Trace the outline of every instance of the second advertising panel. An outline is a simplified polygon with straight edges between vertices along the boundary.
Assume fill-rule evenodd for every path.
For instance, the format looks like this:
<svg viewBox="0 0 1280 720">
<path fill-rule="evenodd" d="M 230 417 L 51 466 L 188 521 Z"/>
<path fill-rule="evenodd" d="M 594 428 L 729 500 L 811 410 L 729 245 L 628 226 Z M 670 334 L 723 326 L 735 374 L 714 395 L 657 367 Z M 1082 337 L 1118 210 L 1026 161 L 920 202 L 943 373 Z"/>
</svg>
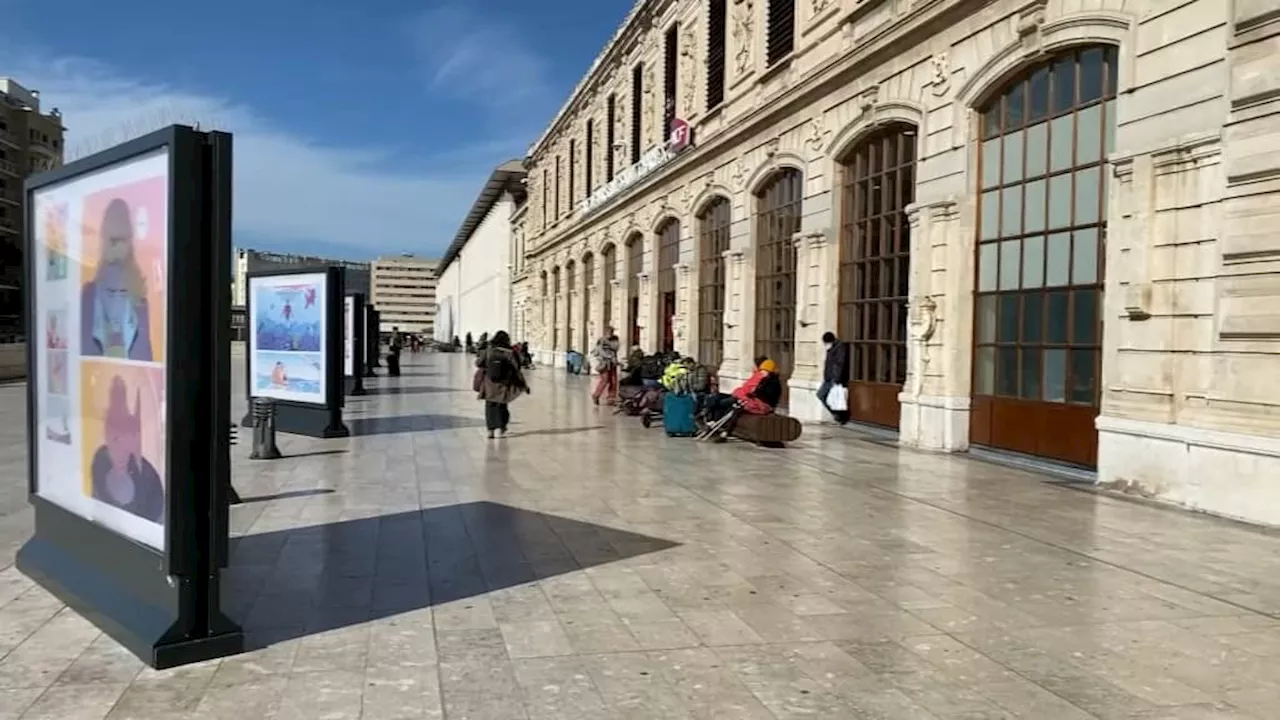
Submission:
<svg viewBox="0 0 1280 720">
<path fill-rule="evenodd" d="M 326 380 L 325 327 L 327 292 L 327 274 L 321 273 L 249 277 L 250 306 L 249 311 L 249 378 L 250 396 L 321 405 L 326 403 Z"/>
</svg>

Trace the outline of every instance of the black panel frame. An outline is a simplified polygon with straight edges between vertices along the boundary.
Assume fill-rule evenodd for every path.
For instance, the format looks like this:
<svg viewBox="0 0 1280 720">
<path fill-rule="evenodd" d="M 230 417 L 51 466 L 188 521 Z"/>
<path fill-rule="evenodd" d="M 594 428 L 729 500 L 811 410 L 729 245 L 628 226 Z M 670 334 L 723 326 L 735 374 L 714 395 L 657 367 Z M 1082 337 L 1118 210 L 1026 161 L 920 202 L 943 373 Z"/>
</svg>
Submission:
<svg viewBox="0 0 1280 720">
<path fill-rule="evenodd" d="M 229 434 L 230 326 L 229 278 L 231 209 L 231 136 L 174 125 L 31 178 L 23 183 L 27 209 L 34 208 L 34 194 L 44 188 L 104 170 L 166 147 L 169 161 L 165 397 L 183 400 L 166 402 L 166 510 L 165 549 L 159 550 L 119 534 L 37 495 L 39 468 L 37 345 L 28 343 L 28 490 L 35 517 L 34 534 L 16 555 L 18 568 L 152 667 L 162 669 L 242 652 L 245 643 L 241 629 L 221 612 L 219 571 L 227 563 L 227 499 L 230 488 Z M 26 283 L 31 292 L 37 285 L 35 226 L 29 211 L 24 226 Z M 25 307 L 28 337 L 40 337 L 35 297 Z"/>
<path fill-rule="evenodd" d="M 325 439 L 351 436 L 343 420 L 344 394 L 342 346 L 344 326 L 342 301 L 345 296 L 345 268 L 338 266 L 321 265 L 269 269 L 247 273 L 249 286 L 253 278 L 262 277 L 326 273 L 326 329 L 323 352 L 326 358 L 326 402 L 322 405 L 274 399 L 276 409 L 276 426 L 278 431 Z M 250 369 L 252 327 L 248 327 L 244 363 L 246 400 L 248 409 L 241 423 L 245 428 L 253 425 L 252 409 L 253 396 Z M 252 321 L 252 287 L 246 294 L 246 317 Z"/>
</svg>

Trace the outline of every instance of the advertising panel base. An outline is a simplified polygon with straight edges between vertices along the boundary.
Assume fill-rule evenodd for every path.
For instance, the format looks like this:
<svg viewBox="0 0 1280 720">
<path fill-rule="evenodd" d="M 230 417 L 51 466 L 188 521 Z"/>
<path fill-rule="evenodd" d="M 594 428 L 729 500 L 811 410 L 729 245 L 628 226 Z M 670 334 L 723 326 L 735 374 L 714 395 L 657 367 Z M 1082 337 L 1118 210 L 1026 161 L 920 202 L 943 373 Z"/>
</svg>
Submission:
<svg viewBox="0 0 1280 720">
<path fill-rule="evenodd" d="M 200 579 L 171 577 L 164 572 L 163 554 L 95 524 L 85 523 L 72 513 L 38 497 L 31 500 L 35 510 L 37 533 L 18 551 L 16 567 L 154 669 L 164 669 L 244 652 L 244 638 L 241 629 L 215 609 L 211 616 L 183 621 L 182 602 L 203 592 L 216 591 L 216 587 L 192 587 Z"/>
</svg>

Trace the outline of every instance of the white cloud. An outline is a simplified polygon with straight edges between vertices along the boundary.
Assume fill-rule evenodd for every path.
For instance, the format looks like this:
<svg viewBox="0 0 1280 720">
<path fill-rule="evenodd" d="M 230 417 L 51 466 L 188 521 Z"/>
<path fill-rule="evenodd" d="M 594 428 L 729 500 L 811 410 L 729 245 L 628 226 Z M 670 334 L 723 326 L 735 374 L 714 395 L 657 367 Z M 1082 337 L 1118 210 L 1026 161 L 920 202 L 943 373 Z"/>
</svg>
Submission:
<svg viewBox="0 0 1280 720">
<path fill-rule="evenodd" d="M 68 127 L 66 146 L 70 155 L 86 154 L 177 121 L 234 133 L 234 209 L 236 233 L 262 240 L 264 245 L 293 251 L 313 246 L 356 258 L 402 251 L 430 254 L 443 253 L 478 192 L 490 168 L 520 152 L 528 138 L 512 137 L 508 144 L 481 141 L 470 154 L 465 148 L 449 149 L 449 158 L 438 158 L 439 172 L 399 173 L 388 169 L 395 152 L 377 147 L 338 147 L 319 143 L 289 131 L 249 108 L 225 98 L 206 95 L 144 79 L 124 77 L 105 64 L 78 58 L 4 57 L 11 53 L 0 50 L 0 63 L 23 85 L 41 91 L 42 109 L 59 108 Z"/>
<path fill-rule="evenodd" d="M 427 73 L 427 81 L 433 90 L 447 93 L 495 112 L 495 120 L 505 125 L 535 126 L 524 129 L 537 130 L 557 99 L 545 59 L 527 44 L 516 26 L 486 13 L 483 4 L 456 4 L 434 7 L 424 12 L 410 27 L 411 38 Z"/>
</svg>

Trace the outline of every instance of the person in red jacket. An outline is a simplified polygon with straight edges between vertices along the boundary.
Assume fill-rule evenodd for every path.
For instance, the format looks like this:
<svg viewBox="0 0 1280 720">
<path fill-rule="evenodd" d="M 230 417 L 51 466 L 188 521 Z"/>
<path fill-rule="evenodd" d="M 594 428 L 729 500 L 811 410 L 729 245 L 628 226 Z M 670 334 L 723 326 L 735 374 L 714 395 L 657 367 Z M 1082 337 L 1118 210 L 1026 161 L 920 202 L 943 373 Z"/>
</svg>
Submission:
<svg viewBox="0 0 1280 720">
<path fill-rule="evenodd" d="M 749 414 L 764 415 L 773 413 L 781 400 L 782 392 L 781 380 L 777 372 L 776 362 L 762 356 L 756 359 L 756 370 L 745 382 L 730 394 L 719 393 L 708 398 L 705 407 L 708 422 L 714 423 L 736 408 L 741 406 L 741 411 Z M 731 419 L 721 430 L 719 439 L 723 440 L 730 436 L 735 422 Z"/>
</svg>

